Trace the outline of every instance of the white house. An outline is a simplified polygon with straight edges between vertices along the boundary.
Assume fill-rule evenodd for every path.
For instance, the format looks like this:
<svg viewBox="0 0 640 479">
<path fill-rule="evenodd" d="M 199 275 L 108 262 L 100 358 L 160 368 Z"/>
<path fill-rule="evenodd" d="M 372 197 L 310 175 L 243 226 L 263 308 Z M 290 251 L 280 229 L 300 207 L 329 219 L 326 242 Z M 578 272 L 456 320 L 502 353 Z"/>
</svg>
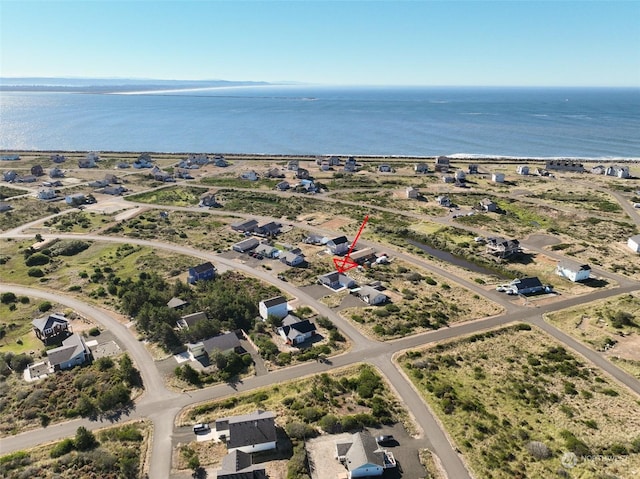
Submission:
<svg viewBox="0 0 640 479">
<path fill-rule="evenodd" d="M 302 265 L 305 261 L 304 255 L 290 251 L 284 253 L 279 256 L 281 262 L 282 262 L 289 266 L 297 266 Z"/>
<path fill-rule="evenodd" d="M 55 190 L 54 190 L 50 188 L 46 189 L 43 189 L 39 190 L 37 194 L 37 198 L 43 200 L 47 200 L 55 198 L 56 196 Z"/>
<path fill-rule="evenodd" d="M 572 261 L 567 260 L 563 260 L 557 265 L 556 272 L 558 275 L 566 278 L 574 282 L 584 281 L 589 279 L 591 271 L 591 267 L 587 264 L 582 264 Z"/>
<path fill-rule="evenodd" d="M 294 346 L 303 342 L 313 337 L 316 333 L 316 326 L 308 320 L 301 320 L 293 315 L 289 315 L 283 319 L 282 326 L 277 329 L 278 333 L 286 343 Z"/>
<path fill-rule="evenodd" d="M 629 238 L 627 244 L 628 247 L 633 251 L 637 253 L 640 253 L 640 235 L 636 235 L 634 236 Z"/>
<path fill-rule="evenodd" d="M 238 450 L 247 453 L 251 453 L 275 449 L 276 447 L 276 441 L 275 414 L 271 412 L 258 410 L 255 412 L 247 415 L 235 416 L 217 419 L 215 423 L 216 432 L 221 439 L 226 442 L 227 448 L 229 452 Z"/>
<path fill-rule="evenodd" d="M 499 183 L 504 183 L 505 179 L 505 175 L 502 173 L 492 173 L 491 180 L 492 182 Z"/>
<path fill-rule="evenodd" d="M 269 316 L 274 316 L 281 319 L 287 316 L 288 312 L 288 307 L 287 300 L 281 296 L 276 297 L 264 300 L 259 302 L 259 312 L 262 319 L 266 321 Z"/>
<path fill-rule="evenodd" d="M 376 305 L 381 304 L 385 302 L 389 299 L 386 295 L 372 287 L 365 284 L 358 292 L 358 296 L 369 305 Z"/>
<path fill-rule="evenodd" d="M 440 206 L 449 207 L 451 206 L 451 201 L 449 197 L 445 196 L 438 196 L 436 199 L 436 201 Z"/>
<path fill-rule="evenodd" d="M 396 467 L 396 462 L 393 454 L 379 447 L 375 439 L 367 432 L 359 432 L 352 435 L 351 439 L 345 442 L 336 443 L 336 457 L 348 469 L 348 478 L 380 476 L 384 473 L 384 469 Z"/>
<path fill-rule="evenodd" d="M 81 364 L 88 360 L 90 353 L 83 340 L 79 334 L 73 334 L 62 342 L 62 346 L 47 351 L 47 356 L 50 366 L 54 370 L 69 369 Z"/>
<path fill-rule="evenodd" d="M 327 246 L 330 252 L 335 255 L 343 255 L 347 253 L 349 249 L 349 242 L 346 236 L 342 236 L 331 239 L 327 242 Z"/>
</svg>

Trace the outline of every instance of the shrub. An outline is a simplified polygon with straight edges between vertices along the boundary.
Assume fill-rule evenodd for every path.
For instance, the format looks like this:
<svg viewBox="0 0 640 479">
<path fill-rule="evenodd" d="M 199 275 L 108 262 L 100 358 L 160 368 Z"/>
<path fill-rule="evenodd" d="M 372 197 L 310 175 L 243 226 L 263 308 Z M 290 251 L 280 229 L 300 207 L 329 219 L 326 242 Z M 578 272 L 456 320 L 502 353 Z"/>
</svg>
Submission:
<svg viewBox="0 0 640 479">
<path fill-rule="evenodd" d="M 53 459 L 64 455 L 72 451 L 74 447 L 73 440 L 67 438 L 55 445 L 51 450 L 50 455 Z"/>
<path fill-rule="evenodd" d="M 76 449 L 80 451 L 85 451 L 97 447 L 98 443 L 93 433 L 82 426 L 77 428 L 74 444 Z"/>
<path fill-rule="evenodd" d="M 42 253 L 34 253 L 26 259 L 25 264 L 28 266 L 39 266 L 47 264 L 50 262 L 50 257 Z"/>
<path fill-rule="evenodd" d="M 31 267 L 27 272 L 28 276 L 33 277 L 39 278 L 44 277 L 44 272 L 39 268 Z"/>
<path fill-rule="evenodd" d="M 543 443 L 538 441 L 532 441 L 527 444 L 526 448 L 529 453 L 535 458 L 539 460 L 544 459 L 551 457 L 551 452 L 547 446 Z"/>
<path fill-rule="evenodd" d="M 310 425 L 298 422 L 290 422 L 285 425 L 285 431 L 290 438 L 295 439 L 301 439 L 303 440 L 307 438 L 316 437 L 317 433 L 316 429 Z"/>
<path fill-rule="evenodd" d="M 3 304 L 8 304 L 13 303 L 17 301 L 17 299 L 16 295 L 12 292 L 6 292 L 0 295 L 0 302 Z"/>
<path fill-rule="evenodd" d="M 38 309 L 41 312 L 45 312 L 49 311 L 52 307 L 52 305 L 50 302 L 46 301 L 39 304 Z"/>
</svg>

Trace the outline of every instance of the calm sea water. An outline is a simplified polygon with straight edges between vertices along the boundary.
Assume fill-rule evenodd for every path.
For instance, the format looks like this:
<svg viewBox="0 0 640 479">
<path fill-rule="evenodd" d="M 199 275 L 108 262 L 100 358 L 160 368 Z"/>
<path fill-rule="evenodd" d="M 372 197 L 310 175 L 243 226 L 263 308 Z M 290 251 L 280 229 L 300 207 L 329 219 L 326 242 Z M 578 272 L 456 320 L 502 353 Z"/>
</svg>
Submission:
<svg viewBox="0 0 640 479">
<path fill-rule="evenodd" d="M 409 155 L 416 156 L 448 155 L 534 157 L 621 158 L 640 158 L 640 89 L 422 88 L 352 88 L 293 86 L 254 86 L 203 90 L 173 91 L 138 94 L 101 94 L 0 92 L 0 149 L 201 152 L 287 154 Z"/>
</svg>

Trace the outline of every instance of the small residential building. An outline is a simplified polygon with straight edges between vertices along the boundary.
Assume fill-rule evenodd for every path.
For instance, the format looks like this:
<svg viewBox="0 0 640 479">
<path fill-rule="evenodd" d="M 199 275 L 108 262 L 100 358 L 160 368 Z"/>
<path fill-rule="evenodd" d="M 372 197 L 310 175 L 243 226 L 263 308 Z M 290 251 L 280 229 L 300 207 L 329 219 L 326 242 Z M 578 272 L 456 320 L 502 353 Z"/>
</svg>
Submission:
<svg viewBox="0 0 640 479">
<path fill-rule="evenodd" d="M 276 236 L 281 232 L 282 224 L 275 222 L 271 221 L 256 228 L 256 234 L 261 236 L 272 237 Z"/>
<path fill-rule="evenodd" d="M 556 273 L 560 276 L 564 277 L 574 282 L 584 281 L 590 279 L 591 267 L 587 264 L 581 264 L 574 261 L 568 260 L 563 260 L 558 263 L 556 270 Z"/>
<path fill-rule="evenodd" d="M 517 174 L 525 176 L 529 174 L 529 166 L 527 165 L 518 165 L 516 169 Z"/>
<path fill-rule="evenodd" d="M 545 163 L 545 169 L 549 171 L 555 171 L 578 172 L 584 172 L 585 170 L 583 164 L 572 160 L 565 160 L 560 159 L 556 160 L 547 160 Z"/>
<path fill-rule="evenodd" d="M 216 473 L 216 479 L 267 479 L 266 470 L 259 464 L 253 464 L 251 454 L 243 452 L 239 450 L 234 450 L 222 458 L 220 469 Z"/>
<path fill-rule="evenodd" d="M 469 164 L 468 167 L 468 171 L 467 169 L 468 174 L 478 174 L 478 165 L 476 164 Z"/>
<path fill-rule="evenodd" d="M 259 179 L 259 175 L 253 170 L 243 172 L 240 177 L 242 179 L 252 181 L 256 181 Z"/>
<path fill-rule="evenodd" d="M 205 356 L 211 357 L 217 352 L 221 353 L 225 355 L 234 352 L 239 354 L 243 354 L 247 351 L 242 346 L 236 332 L 228 332 L 223 334 L 205 339 L 196 343 L 188 343 L 187 348 L 194 358 Z"/>
<path fill-rule="evenodd" d="M 167 303 L 167 307 L 171 309 L 179 310 L 185 307 L 188 303 L 188 302 L 177 297 L 172 297 Z"/>
<path fill-rule="evenodd" d="M 103 179 L 104 180 L 95 180 L 88 183 L 88 187 L 89 186 L 96 188 L 101 188 L 105 187 L 109 185 L 109 182 Z"/>
<path fill-rule="evenodd" d="M 290 189 L 290 183 L 287 181 L 283 180 L 276 185 L 276 189 L 280 191 L 285 191 L 289 189 Z"/>
<path fill-rule="evenodd" d="M 329 250 L 332 254 L 336 255 L 341 256 L 347 253 L 349 249 L 349 241 L 346 236 L 340 236 L 334 238 L 330 240 L 326 243 Z"/>
<path fill-rule="evenodd" d="M 627 245 L 632 251 L 636 253 L 640 253 L 640 235 L 636 235 L 631 237 L 628 239 Z"/>
<path fill-rule="evenodd" d="M 417 199 L 420 195 L 420 193 L 418 189 L 410 186 L 406 188 L 406 192 L 405 192 L 407 199 Z"/>
<path fill-rule="evenodd" d="M 295 175 L 297 179 L 310 179 L 310 174 L 308 170 L 303 168 L 298 167 L 298 168 Z"/>
<path fill-rule="evenodd" d="M 153 166 L 153 162 L 149 154 L 147 153 L 142 153 L 133 163 L 133 167 L 136 169 L 141 169 L 152 168 Z"/>
<path fill-rule="evenodd" d="M 56 154 L 52 154 L 50 157 L 51 161 L 58 164 L 66 161 L 66 157 L 64 155 Z"/>
<path fill-rule="evenodd" d="M 393 454 L 381 448 L 373 437 L 366 431 L 353 434 L 350 440 L 336 443 L 336 457 L 347 469 L 349 479 L 353 478 L 366 477 L 383 476 L 384 469 L 396 467 L 396 462 Z"/>
<path fill-rule="evenodd" d="M 349 157 L 345 162 L 344 168 L 344 172 L 355 173 L 358 169 L 356 161 L 354 157 Z"/>
<path fill-rule="evenodd" d="M 87 158 L 82 158 L 78 160 L 78 167 L 81 168 L 92 168 L 96 167 L 96 164 L 95 159 L 86 157 Z"/>
<path fill-rule="evenodd" d="M 214 207 L 219 205 L 216 199 L 216 198 L 215 194 L 211 192 L 206 192 L 208 193 L 205 193 L 200 196 L 200 200 L 198 206 L 203 207 Z"/>
<path fill-rule="evenodd" d="M 629 168 L 626 166 L 613 165 L 606 168 L 605 175 L 620 178 L 630 178 Z"/>
<path fill-rule="evenodd" d="M 44 170 L 42 166 L 38 164 L 31 167 L 30 171 L 32 175 L 37 176 L 43 176 L 44 174 Z"/>
<path fill-rule="evenodd" d="M 597 166 L 591 168 L 590 172 L 593 174 L 604 175 L 607 169 L 605 166 L 601 165 L 597 165 Z"/>
<path fill-rule="evenodd" d="M 307 237 L 302 241 L 306 244 L 321 245 L 327 244 L 326 243 L 328 242 L 328 238 L 318 235 L 311 235 Z"/>
<path fill-rule="evenodd" d="M 67 204 L 75 206 L 82 205 L 86 204 L 88 201 L 88 199 L 86 195 L 82 193 L 76 193 L 78 194 L 69 195 L 65 197 L 65 201 Z"/>
<path fill-rule="evenodd" d="M 444 207 L 450 207 L 451 205 L 451 201 L 449 197 L 445 196 L 438 196 L 436 199 L 437 204 Z"/>
<path fill-rule="evenodd" d="M 214 165 L 217 167 L 227 167 L 229 164 L 227 160 L 223 157 L 223 156 L 219 155 L 214 158 Z"/>
<path fill-rule="evenodd" d="M 3 173 L 3 177 L 4 181 L 8 182 L 12 182 L 16 180 L 18 175 L 17 174 L 15 171 L 11 170 Z"/>
<path fill-rule="evenodd" d="M 216 270 L 214 266 L 211 262 L 206 262 L 199 265 L 190 268 L 188 274 L 188 283 L 193 284 L 199 281 L 212 280 L 215 278 Z"/>
<path fill-rule="evenodd" d="M 502 237 L 490 237 L 486 239 L 486 252 L 493 255 L 501 258 L 505 258 L 515 254 L 521 253 L 522 250 L 517 239 L 508 240 Z"/>
<path fill-rule="evenodd" d="M 34 175 L 30 174 L 28 175 L 22 176 L 18 176 L 15 181 L 19 183 L 32 183 L 37 181 L 37 177 Z"/>
<path fill-rule="evenodd" d="M 491 177 L 491 181 L 497 183 L 504 183 L 505 179 L 505 175 L 502 173 L 492 173 Z"/>
<path fill-rule="evenodd" d="M 315 325 L 308 320 L 301 320 L 293 315 L 289 315 L 283 319 L 282 326 L 276 329 L 278 333 L 286 343 L 294 346 L 302 343 L 310 339 L 315 335 L 317 330 Z"/>
<path fill-rule="evenodd" d="M 366 303 L 372 306 L 382 304 L 388 301 L 388 296 L 376 289 L 370 286 L 366 285 L 361 287 L 357 293 L 360 298 Z"/>
<path fill-rule="evenodd" d="M 255 238 L 251 237 L 236 243 L 232 247 L 232 249 L 240 253 L 245 253 L 254 249 L 261 243 Z"/>
<path fill-rule="evenodd" d="M 120 195 L 128 191 L 127 188 L 126 188 L 121 185 L 118 185 L 114 186 L 107 186 L 97 191 L 100 193 L 109 195 L 116 196 Z"/>
<path fill-rule="evenodd" d="M 0 212 L 4 212 L 8 211 L 12 209 L 12 205 L 6 202 L 0 202 Z"/>
<path fill-rule="evenodd" d="M 235 231 L 246 233 L 252 233 L 257 229 L 258 225 L 258 221 L 254 219 L 247 220 L 242 220 L 238 222 L 231 224 L 231 228 Z"/>
<path fill-rule="evenodd" d="M 322 159 L 320 162 L 320 170 L 323 171 L 327 171 L 331 169 L 331 166 L 328 159 Z"/>
<path fill-rule="evenodd" d="M 54 371 L 68 369 L 72 368 L 85 362 L 90 358 L 90 351 L 87 347 L 81 335 L 77 334 L 72 334 L 63 341 L 60 347 L 48 350 L 46 354 L 51 367 Z"/>
<path fill-rule="evenodd" d="M 414 165 L 414 172 L 417 173 L 421 174 L 425 174 L 429 172 L 429 168 L 427 163 L 418 163 Z"/>
<path fill-rule="evenodd" d="M 72 332 L 71 327 L 69 322 L 63 314 L 58 313 L 55 313 L 32 320 L 32 324 L 37 338 L 46 343 L 47 342 L 60 337 L 66 337 Z"/>
<path fill-rule="evenodd" d="M 116 168 L 119 169 L 126 169 L 131 167 L 131 166 L 128 162 L 124 161 L 121 161 L 117 163 Z"/>
<path fill-rule="evenodd" d="M 466 173 L 461 169 L 458 170 L 457 169 L 454 175 L 455 181 L 458 182 L 464 183 L 466 179 Z"/>
<path fill-rule="evenodd" d="M 492 200 L 488 198 L 484 198 L 479 202 L 479 206 L 482 211 L 490 212 L 494 212 L 497 211 L 497 205 Z"/>
<path fill-rule="evenodd" d="M 20 156 L 18 155 L 1 155 L 0 157 L 0 161 L 16 161 L 20 160 Z"/>
<path fill-rule="evenodd" d="M 50 178 L 61 178 L 65 176 L 64 171 L 57 167 L 55 167 L 50 169 L 49 174 Z"/>
<path fill-rule="evenodd" d="M 360 250 L 352 252 L 350 255 L 351 260 L 359 264 L 363 264 L 369 261 L 374 261 L 376 258 L 375 250 L 372 248 L 365 248 Z"/>
<path fill-rule="evenodd" d="M 274 412 L 257 411 L 248 415 L 235 416 L 217 419 L 215 423 L 215 428 L 219 438 L 226 443 L 229 452 L 237 450 L 248 453 L 271 450 L 276 448 L 276 439 L 275 416 Z"/>
<path fill-rule="evenodd" d="M 516 279 L 510 283 L 510 287 L 514 290 L 516 294 L 523 294 L 523 295 L 539 293 L 545 290 L 545 286 L 540 282 L 539 278 L 535 277 L 527 277 L 529 278 Z"/>
<path fill-rule="evenodd" d="M 258 245 L 255 250 L 255 253 L 261 255 L 266 258 L 275 258 L 280 254 L 280 250 L 271 245 L 263 243 Z"/>
<path fill-rule="evenodd" d="M 379 165 L 378 170 L 379 172 L 388 173 L 392 172 L 392 167 L 388 164 L 381 164 L 383 165 Z"/>
<path fill-rule="evenodd" d="M 299 160 L 295 159 L 291 159 L 293 160 L 289 160 L 287 164 L 287 170 L 292 171 L 297 171 L 299 167 Z"/>
<path fill-rule="evenodd" d="M 37 194 L 37 198 L 43 200 L 50 200 L 56 198 L 56 193 L 54 189 L 50 188 L 46 188 L 39 190 Z"/>
<path fill-rule="evenodd" d="M 318 280 L 320 284 L 324 285 L 333 290 L 339 290 L 343 288 L 352 288 L 357 284 L 354 280 L 348 276 L 342 273 L 338 273 L 337 271 L 333 271 L 324 275 L 319 276 Z"/>
<path fill-rule="evenodd" d="M 291 266 L 293 267 L 303 265 L 305 262 L 305 258 L 303 254 L 299 253 L 294 253 L 293 251 L 289 251 L 284 253 L 279 256 L 281 262 L 285 263 L 287 266 Z"/>
<path fill-rule="evenodd" d="M 264 178 L 284 178 L 285 176 L 283 172 L 278 168 L 270 168 L 272 169 L 268 169 L 264 174 Z"/>
<path fill-rule="evenodd" d="M 443 182 L 448 184 L 455 183 L 455 178 L 451 175 L 444 175 L 443 174 L 442 179 Z"/>
<path fill-rule="evenodd" d="M 334 155 L 329 157 L 328 160 L 330 166 L 339 166 L 341 165 L 341 161 L 340 157 Z"/>
<path fill-rule="evenodd" d="M 450 163 L 449 158 L 448 158 L 444 156 L 438 156 L 440 157 L 436 158 L 434 168 L 436 172 L 448 172 L 450 167 Z"/>
<path fill-rule="evenodd" d="M 198 322 L 204 321 L 208 319 L 206 313 L 202 311 L 182 316 L 176 323 L 177 327 L 180 329 L 188 329 L 194 327 Z"/>
<path fill-rule="evenodd" d="M 260 301 L 259 306 L 259 314 L 263 320 L 267 320 L 269 316 L 273 316 L 281 319 L 287 316 L 288 312 L 288 304 L 286 299 L 282 296 L 279 296 Z"/>
</svg>

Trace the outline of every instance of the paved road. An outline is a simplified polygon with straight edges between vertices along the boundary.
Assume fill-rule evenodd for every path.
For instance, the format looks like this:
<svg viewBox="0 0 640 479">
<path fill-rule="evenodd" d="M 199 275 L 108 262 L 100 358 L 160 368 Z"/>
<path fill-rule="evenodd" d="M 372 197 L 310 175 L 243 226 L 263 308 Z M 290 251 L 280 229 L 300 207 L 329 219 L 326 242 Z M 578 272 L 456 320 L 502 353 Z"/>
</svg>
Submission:
<svg viewBox="0 0 640 479">
<path fill-rule="evenodd" d="M 245 380 L 234 388 L 225 384 L 187 393 L 179 394 L 166 390 L 160 376 L 144 346 L 132 336 L 129 330 L 106 311 L 90 306 L 74 298 L 37 289 L 0 284 L 0 291 L 12 290 L 18 294 L 39 297 L 62 303 L 101 323 L 113 331 L 129 352 L 141 372 L 147 391 L 127 418 L 149 418 L 155 424 L 150 477 L 165 478 L 170 475 L 172 442 L 175 418 L 181 409 L 189 405 L 320 372 L 360 362 L 368 362 L 379 368 L 413 414 L 423 433 L 424 445 L 436 453 L 451 478 L 471 478 L 470 474 L 431 412 L 410 382 L 392 362 L 392 355 L 401 350 L 476 332 L 515 321 L 528 321 L 538 326 L 597 365 L 630 389 L 640 395 L 640 382 L 617 368 L 600 354 L 590 349 L 543 321 L 541 314 L 590 301 L 640 289 L 640 283 L 621 277 L 618 288 L 597 291 L 586 296 L 566 299 L 543 307 L 522 307 L 494 292 L 488 292 L 474 283 L 390 247 L 362 241 L 372 246 L 389 250 L 399 257 L 442 275 L 502 304 L 506 313 L 495 317 L 463 323 L 455 326 L 383 343 L 369 339 L 329 308 L 288 283 L 279 282 L 268 272 L 255 269 L 233 260 L 179 245 L 129 238 L 83 235 L 88 240 L 131 243 L 163 249 L 211 261 L 230 269 L 237 269 L 272 283 L 329 318 L 348 336 L 353 345 L 349 352 L 332 358 L 330 363 L 309 363 L 294 366 Z M 94 429 L 103 425 L 86 420 L 75 420 L 33 432 L 0 439 L 0 450 L 8 452 L 73 435 L 79 425 Z M 0 237 L 33 237 L 20 232 L 25 228 L 19 228 Z M 47 237 L 72 238 L 77 239 L 80 235 L 43 235 Z M 163 207 L 157 208 L 194 210 L 193 208 Z M 304 224 L 304 228 L 323 232 Z M 256 217 L 232 213 L 237 216 Z"/>
</svg>

